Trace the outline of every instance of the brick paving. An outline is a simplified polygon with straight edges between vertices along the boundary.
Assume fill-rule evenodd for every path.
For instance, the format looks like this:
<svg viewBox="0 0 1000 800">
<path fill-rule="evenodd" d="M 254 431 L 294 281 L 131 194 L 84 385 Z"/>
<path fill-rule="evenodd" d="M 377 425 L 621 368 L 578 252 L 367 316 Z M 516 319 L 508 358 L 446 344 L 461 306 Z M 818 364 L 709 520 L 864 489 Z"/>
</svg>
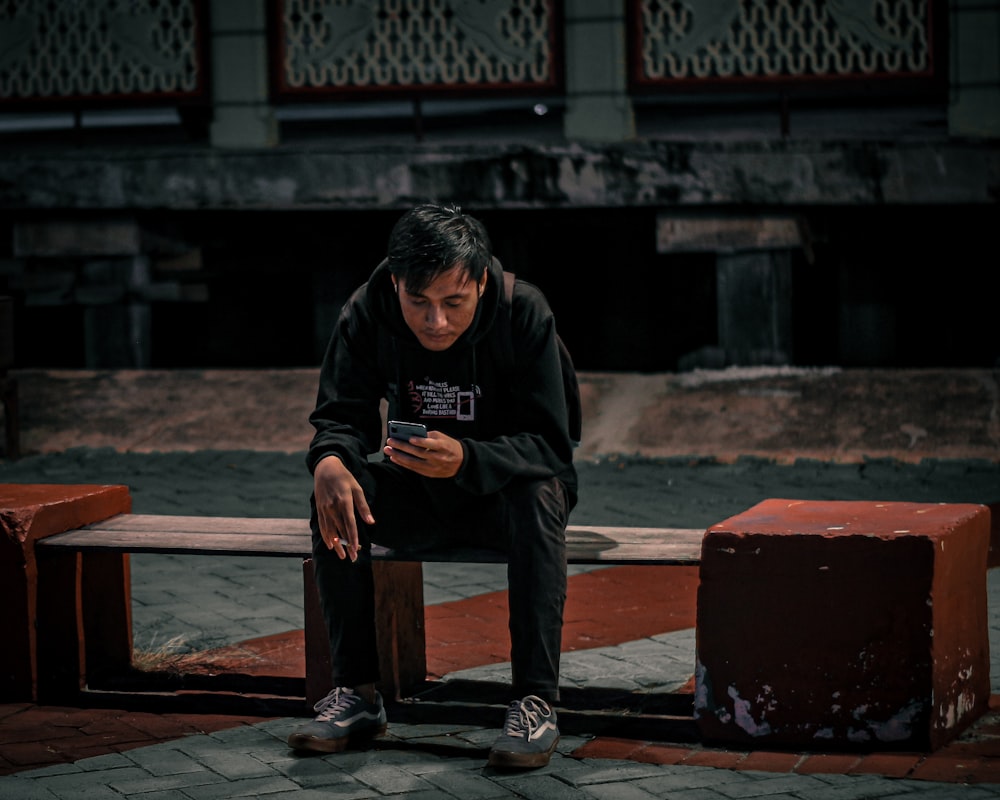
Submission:
<svg viewBox="0 0 1000 800">
<path fill-rule="evenodd" d="M 1000 709 L 995 698 L 989 713 L 955 742 L 933 753 L 799 753 L 727 750 L 693 743 L 587 733 L 574 723 L 548 768 L 525 774 L 496 773 L 483 767 L 486 750 L 499 729 L 501 709 L 486 724 L 472 717 L 467 723 L 391 722 L 389 736 L 372 748 L 333 756 L 303 757 L 290 753 L 283 739 L 300 718 L 283 714 L 179 713 L 106 708 L 54 708 L 19 704 L 0 707 L 0 798 L 138 797 L 159 800 L 237 797 L 545 797 L 633 797 L 737 798 L 1000 797 Z M 582 524 L 669 524 L 705 527 L 772 495 L 818 499 L 886 499 L 953 502 L 993 502 L 1000 487 L 1000 466 L 983 461 L 941 461 L 907 465 L 881 461 L 859 466 L 807 462 L 781 466 L 753 458 L 726 465 L 671 459 L 620 458 L 581 464 L 584 497 L 573 519 Z M 309 488 L 300 455 L 246 451 L 131 454 L 105 449 L 80 448 L 0 464 L 0 483 L 123 483 L 131 488 L 136 512 L 290 516 L 300 514 Z M 585 685 L 613 665 L 624 682 L 638 675 L 682 691 L 693 660 L 691 576 L 676 568 L 668 579 L 655 582 L 656 568 L 578 570 L 572 577 L 564 670 L 568 686 Z M 133 560 L 136 629 L 165 641 L 180 635 L 191 649 L 242 646 L 253 638 L 280 640 L 299 613 L 300 577 L 287 561 L 221 564 L 206 558 L 192 577 L 193 558 L 180 565 L 158 556 Z M 503 676 L 502 648 L 466 649 L 467 660 L 453 655 L 447 634 L 464 614 L 482 620 L 478 638 L 504 640 L 503 572 L 443 567 L 425 574 L 431 673 L 487 679 Z M 654 580 L 660 609 L 670 609 L 664 624 L 644 612 L 654 604 L 629 602 L 654 590 L 638 583 L 641 573 Z M 990 579 L 991 637 L 1000 637 L 1000 590 L 993 572 Z M 180 617 L 178 602 L 210 613 Z M 296 646 L 286 643 L 281 658 L 298 658 Z M 178 569 L 189 571 L 179 592 Z M 254 597 L 250 614 L 239 602 Z"/>
</svg>

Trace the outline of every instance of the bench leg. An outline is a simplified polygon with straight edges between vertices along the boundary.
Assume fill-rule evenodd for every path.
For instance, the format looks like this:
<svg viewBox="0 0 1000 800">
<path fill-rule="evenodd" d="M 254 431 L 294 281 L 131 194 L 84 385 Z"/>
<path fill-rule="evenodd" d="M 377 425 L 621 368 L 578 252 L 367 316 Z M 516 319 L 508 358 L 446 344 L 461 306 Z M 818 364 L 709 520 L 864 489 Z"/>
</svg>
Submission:
<svg viewBox="0 0 1000 800">
<path fill-rule="evenodd" d="M 74 552 L 46 552 L 38 554 L 37 635 L 37 703 L 49 704 L 75 699 L 85 684 L 85 666 L 81 585 L 82 555 Z"/>
<path fill-rule="evenodd" d="M 398 700 L 413 693 L 423 685 L 427 676 L 422 566 L 420 562 L 374 562 L 377 639 L 382 679 L 378 688 L 386 698 Z M 328 637 L 314 580 L 312 559 L 303 562 L 306 673 L 306 700 L 311 706 L 331 690 L 331 665 Z"/>
<path fill-rule="evenodd" d="M 37 701 L 37 568 L 33 548 L 23 549 L 15 534 L 8 534 L 0 523 L 0 606 L 3 610 L 3 642 L 0 648 L 0 704 Z"/>
<path fill-rule="evenodd" d="M 377 635 L 382 682 L 379 688 L 385 697 L 397 700 L 410 695 L 423 686 L 427 676 L 422 562 L 374 562 L 375 600 Z"/>
<path fill-rule="evenodd" d="M 64 553 L 47 551 L 39 554 L 38 615 L 38 694 L 40 703 L 72 699 L 90 682 L 111 675 L 123 675 L 132 665 L 132 636 L 129 559 L 127 554 L 84 554 L 72 552 Z"/>
<path fill-rule="evenodd" d="M 86 674 L 88 682 L 93 683 L 107 676 L 123 675 L 132 667 L 133 635 L 130 581 L 130 558 L 128 554 L 108 553 L 87 553 L 83 555 L 82 574 L 82 604 Z"/>
</svg>

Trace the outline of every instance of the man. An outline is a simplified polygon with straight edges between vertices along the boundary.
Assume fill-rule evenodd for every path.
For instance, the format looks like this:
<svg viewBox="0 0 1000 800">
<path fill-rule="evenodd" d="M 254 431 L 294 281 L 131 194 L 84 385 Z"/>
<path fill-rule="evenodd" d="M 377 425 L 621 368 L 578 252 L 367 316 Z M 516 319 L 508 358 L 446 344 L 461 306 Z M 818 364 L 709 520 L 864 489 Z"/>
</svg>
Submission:
<svg viewBox="0 0 1000 800">
<path fill-rule="evenodd" d="M 334 690 L 316 705 L 317 717 L 288 738 L 292 748 L 338 753 L 351 741 L 384 733 L 387 716 L 375 684 L 379 679 L 370 548 L 373 543 L 412 550 L 449 544 L 497 548 L 507 553 L 513 693 L 502 732 L 490 750 L 490 766 L 531 769 L 547 764 L 559 738 L 553 704 L 559 700 L 559 661 L 566 582 L 565 529 L 577 488 L 554 317 L 540 290 L 518 280 L 508 306 L 502 270 L 482 224 L 456 207 L 426 204 L 408 211 L 392 229 L 386 258 L 343 307 L 321 368 L 317 404 L 309 419 L 316 430 L 306 460 L 314 476 L 311 519 L 316 580 L 330 636 Z M 389 419 L 426 423 L 428 435 L 382 440 L 381 398 L 389 400 Z M 501 355 L 512 350 L 513 367 Z M 383 459 L 367 457 L 381 448 Z"/>
</svg>

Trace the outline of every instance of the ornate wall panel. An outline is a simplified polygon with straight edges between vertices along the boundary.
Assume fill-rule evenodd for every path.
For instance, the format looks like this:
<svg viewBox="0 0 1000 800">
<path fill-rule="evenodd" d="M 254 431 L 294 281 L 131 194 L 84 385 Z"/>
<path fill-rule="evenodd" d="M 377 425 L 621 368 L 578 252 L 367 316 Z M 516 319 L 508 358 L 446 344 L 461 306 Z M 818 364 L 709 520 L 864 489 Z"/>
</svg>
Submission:
<svg viewBox="0 0 1000 800">
<path fill-rule="evenodd" d="M 304 96 L 351 92 L 494 90 L 544 90 L 557 88 L 561 82 L 561 40 L 555 0 L 273 0 L 273 91 L 276 99 L 300 99 Z"/>
<path fill-rule="evenodd" d="M 629 12 L 631 78 L 634 86 L 653 86 L 761 81 L 816 81 L 934 77 L 935 66 L 932 0 L 631 0 Z"/>
<path fill-rule="evenodd" d="M 209 35 L 205 27 L 207 0 L 0 0 L 0 103 L 32 101 L 45 104 L 84 100 L 172 100 L 202 97 L 206 92 L 206 74 L 203 45 Z"/>
</svg>

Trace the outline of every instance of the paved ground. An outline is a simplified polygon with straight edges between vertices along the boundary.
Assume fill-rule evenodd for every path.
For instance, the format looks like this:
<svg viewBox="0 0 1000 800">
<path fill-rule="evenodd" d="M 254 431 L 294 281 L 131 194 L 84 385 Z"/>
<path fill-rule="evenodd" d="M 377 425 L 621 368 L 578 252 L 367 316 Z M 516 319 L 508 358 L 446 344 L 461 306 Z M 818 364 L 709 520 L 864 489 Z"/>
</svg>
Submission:
<svg viewBox="0 0 1000 800">
<path fill-rule="evenodd" d="M 486 704 L 485 713 L 432 723 L 398 710 L 387 739 L 374 749 L 324 758 L 297 758 L 284 745 L 285 734 L 300 720 L 293 711 L 275 716 L 272 708 L 193 714 L 185 710 L 0 706 L 0 798 L 140 797 L 156 800 L 250 796 L 287 797 L 635 797 L 736 798 L 1000 797 L 1000 722 L 993 710 L 956 742 L 934 753 L 750 752 L 710 748 L 679 735 L 665 737 L 643 730 L 610 731 L 586 716 L 569 713 L 558 755 L 547 769 L 525 774 L 497 774 L 483 768 L 485 750 L 499 728 L 503 711 Z M 750 456 L 715 459 L 712 448 L 676 435 L 667 456 L 620 444 L 630 427 L 618 418 L 630 408 L 641 417 L 669 417 L 667 402 L 637 411 L 636 388 L 649 380 L 605 381 L 588 417 L 591 432 L 601 431 L 606 452 L 580 457 L 582 497 L 574 522 L 707 527 L 768 497 L 983 502 L 1000 500 L 996 376 L 986 373 L 911 377 L 919 407 L 886 406 L 885 398 L 906 388 L 899 376 L 854 393 L 878 408 L 857 407 L 857 440 L 901 437 L 875 459 L 856 457 L 843 436 L 827 436 L 829 450 L 803 449 L 816 458 L 790 459 L 791 443 L 771 433 L 772 451 L 751 444 L 740 424 L 729 424 L 728 453 L 744 451 Z M 262 379 L 289 392 L 265 406 L 276 425 L 251 414 L 234 426 L 225 397 L 209 376 L 196 404 L 166 376 L 142 376 L 146 394 L 132 392 L 128 405 L 80 388 L 90 383 L 135 384 L 134 375 L 42 376 L 82 413 L 55 425 L 56 401 L 24 417 L 50 426 L 27 425 L 24 438 L 34 450 L 18 461 L 0 461 L 0 483 L 121 483 L 130 487 L 136 512 L 293 516 L 301 514 L 309 489 L 298 440 L 259 448 L 250 426 L 271 430 L 289 415 L 272 411 L 301 405 L 299 374 L 283 382 L 270 373 Z M 226 659 L 274 657 L 298 667 L 301 614 L 299 573 L 286 562 L 267 559 L 228 560 L 136 556 L 133 561 L 134 621 L 138 649 L 204 660 L 207 647 L 222 667 Z M 570 601 L 588 610 L 586 626 L 569 613 L 575 645 L 563 658 L 566 689 L 621 682 L 620 688 L 684 694 L 693 668 L 692 582 L 675 571 L 658 576 L 652 568 L 577 570 L 571 579 Z M 430 671 L 454 681 L 506 681 L 510 667 L 448 650 L 448 634 L 459 614 L 478 619 L 487 640 L 505 624 L 498 608 L 504 582 L 499 568 L 427 566 L 425 573 Z M 714 402 L 703 388 L 696 401 L 734 423 L 725 408 L 757 398 L 760 425 L 781 415 L 776 404 L 800 419 L 821 419 L 811 389 L 786 372 L 777 388 L 772 373 L 719 382 Z M 184 443 L 167 431 L 190 430 L 177 419 L 216 418 L 215 430 L 246 442 L 219 447 L 206 422 L 200 449 L 193 435 Z M 637 605 L 673 588 L 654 604 L 675 613 L 675 622 L 636 633 Z M 1000 666 L 1000 580 L 989 579 L 992 663 Z M 153 408 L 143 446 L 123 443 L 123 435 L 136 432 L 129 416 L 141 407 Z M 242 386 L 246 404 L 260 406 L 261 374 L 248 373 Z M 914 445 L 936 437 L 946 458 L 916 457 Z M 226 373 L 226 391 L 240 393 L 240 376 Z M 926 388 L 944 382 L 952 392 L 937 396 Z M 749 430 L 754 414 L 744 405 L 741 424 Z M 995 666 L 991 687 L 1000 695 L 1000 671 Z M 52 441 L 75 441 L 89 446 L 49 446 Z M 91 439 L 107 424 L 102 443 Z M 38 400 L 38 381 L 27 394 Z"/>
</svg>

